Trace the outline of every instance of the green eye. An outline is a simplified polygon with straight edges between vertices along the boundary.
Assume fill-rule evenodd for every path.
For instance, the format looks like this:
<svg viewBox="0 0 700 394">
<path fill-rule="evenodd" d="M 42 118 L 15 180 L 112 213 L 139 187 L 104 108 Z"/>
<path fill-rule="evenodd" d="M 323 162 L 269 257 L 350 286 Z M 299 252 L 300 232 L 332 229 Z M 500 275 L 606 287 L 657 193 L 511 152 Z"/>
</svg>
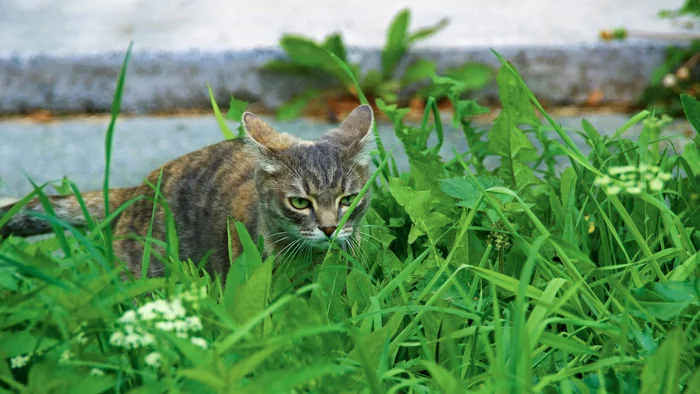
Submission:
<svg viewBox="0 0 700 394">
<path fill-rule="evenodd" d="M 357 195 L 355 194 L 356 195 L 351 195 L 342 197 L 340 201 L 340 204 L 344 206 L 350 206 L 354 200 Z"/>
<path fill-rule="evenodd" d="M 311 202 L 307 199 L 297 197 L 293 197 L 289 199 L 290 204 L 296 209 L 300 210 L 308 208 L 311 204 Z"/>
</svg>

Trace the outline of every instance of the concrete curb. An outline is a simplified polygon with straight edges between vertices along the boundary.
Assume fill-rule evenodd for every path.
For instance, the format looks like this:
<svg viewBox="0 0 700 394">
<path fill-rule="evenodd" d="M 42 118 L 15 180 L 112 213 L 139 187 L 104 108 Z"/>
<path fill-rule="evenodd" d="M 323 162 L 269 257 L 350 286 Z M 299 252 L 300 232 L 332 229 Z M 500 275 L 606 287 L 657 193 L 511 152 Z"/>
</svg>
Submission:
<svg viewBox="0 0 700 394">
<path fill-rule="evenodd" d="M 271 60 L 285 57 L 280 49 L 263 48 L 254 50 L 215 52 L 149 52 L 135 50 L 130 63 L 122 106 L 123 112 L 137 114 L 168 112 L 179 109 L 210 109 L 206 84 L 210 83 L 220 104 L 226 106 L 231 94 L 273 108 L 310 86 L 324 86 L 330 81 L 319 81 L 308 78 L 282 76 L 262 71 L 261 66 Z M 545 103 L 563 105 L 582 104 L 594 90 L 602 93 L 603 102 L 630 102 L 636 99 L 646 86 L 653 70 L 663 62 L 668 42 L 654 42 L 632 40 L 623 42 L 602 42 L 557 46 L 499 47 L 495 49 L 514 64 L 537 97 Z M 110 52 L 76 56 L 55 56 L 48 54 L 0 54 L 0 115 L 24 114 L 39 110 L 47 110 L 61 114 L 106 112 L 110 110 L 117 77 L 124 53 Z M 488 47 L 471 48 L 447 48 L 416 50 L 406 61 L 419 56 L 435 61 L 439 71 L 469 61 L 484 62 L 497 68 L 499 62 Z M 380 63 L 380 49 L 350 48 L 348 57 L 362 65 L 364 71 L 378 68 Z M 495 87 L 491 86 L 479 95 L 491 99 L 495 93 Z"/>
</svg>

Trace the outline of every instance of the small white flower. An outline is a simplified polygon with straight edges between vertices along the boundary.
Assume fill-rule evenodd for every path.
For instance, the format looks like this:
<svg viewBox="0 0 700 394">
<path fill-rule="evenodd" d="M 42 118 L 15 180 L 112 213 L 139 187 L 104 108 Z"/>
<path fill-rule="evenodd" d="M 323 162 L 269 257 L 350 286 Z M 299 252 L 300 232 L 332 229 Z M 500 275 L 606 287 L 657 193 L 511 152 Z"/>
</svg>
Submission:
<svg viewBox="0 0 700 394">
<path fill-rule="evenodd" d="M 162 357 L 161 353 L 157 352 L 153 352 L 145 356 L 144 360 L 146 364 L 151 366 L 154 367 L 158 367 L 161 365 Z"/>
<path fill-rule="evenodd" d="M 629 187 L 625 189 L 626 192 L 632 194 L 637 194 L 641 193 L 642 189 L 640 186 L 632 186 L 634 187 Z"/>
<path fill-rule="evenodd" d="M 689 78 L 690 76 L 690 71 L 687 66 L 686 68 L 685 66 L 680 68 L 676 71 L 676 77 L 679 79 L 684 80 Z"/>
<path fill-rule="evenodd" d="M 155 341 L 155 336 L 149 333 L 144 333 L 141 338 L 141 345 L 143 346 L 147 346 L 153 344 Z"/>
<path fill-rule="evenodd" d="M 198 316 L 191 316 L 186 319 L 186 322 L 189 329 L 190 330 L 195 331 L 199 331 L 202 329 L 202 325 L 201 320 Z"/>
<path fill-rule="evenodd" d="M 158 316 L 155 312 L 153 308 L 150 307 L 146 308 L 144 307 L 140 307 L 138 311 L 140 318 L 145 321 L 149 321 L 157 318 Z"/>
<path fill-rule="evenodd" d="M 157 322 L 155 325 L 156 328 L 163 331 L 172 331 L 176 328 L 175 327 L 174 323 L 170 321 L 160 321 L 162 322 Z"/>
<path fill-rule="evenodd" d="M 178 332 L 176 335 L 177 337 L 185 339 L 188 338 L 188 334 L 185 332 Z"/>
<path fill-rule="evenodd" d="M 673 176 L 669 173 L 666 173 L 660 172 L 659 173 L 657 176 L 659 179 L 663 181 L 667 181 L 671 179 L 672 177 Z"/>
<path fill-rule="evenodd" d="M 128 334 L 124 339 L 124 344 L 123 346 L 128 349 L 130 348 L 134 349 L 139 347 L 141 343 L 141 336 L 136 334 Z"/>
<path fill-rule="evenodd" d="M 667 88 L 672 88 L 677 85 L 677 80 L 675 76 L 674 75 L 669 73 L 665 75 L 662 81 L 662 85 Z"/>
<path fill-rule="evenodd" d="M 639 184 L 634 180 L 628 180 L 630 181 L 621 182 L 623 187 L 626 188 L 634 187 Z"/>
<path fill-rule="evenodd" d="M 616 185 L 610 185 L 606 190 L 609 195 L 615 195 L 619 193 L 622 189 L 622 188 Z"/>
<path fill-rule="evenodd" d="M 649 186 L 652 191 L 661 191 L 663 188 L 663 182 L 659 177 L 655 178 L 649 182 Z"/>
<path fill-rule="evenodd" d="M 174 329 L 179 332 L 184 332 L 188 330 L 188 324 L 183 320 L 177 320 L 173 322 L 172 322 Z"/>
<path fill-rule="evenodd" d="M 97 368 L 93 368 L 89 371 L 89 375 L 92 376 L 103 376 L 105 375 L 103 371 L 101 369 Z"/>
<path fill-rule="evenodd" d="M 604 175 L 597 177 L 594 181 L 594 185 L 607 185 L 611 183 L 613 181 L 612 180 L 609 176 L 605 175 Z"/>
<path fill-rule="evenodd" d="M 186 315 L 186 309 L 182 306 L 182 302 L 180 299 L 176 299 L 171 302 L 169 306 L 163 313 L 163 318 L 167 320 L 174 320 L 182 318 Z"/>
<path fill-rule="evenodd" d="M 124 346 L 125 340 L 125 335 L 121 332 L 118 331 L 113 333 L 110 338 L 110 344 L 113 346 L 119 347 Z"/>
<path fill-rule="evenodd" d="M 633 173 L 629 172 L 631 173 L 624 173 L 619 176 L 619 179 L 623 181 L 629 181 L 633 182 L 637 177 L 637 173 Z"/>
<path fill-rule="evenodd" d="M 81 344 L 84 344 L 88 342 L 88 339 L 84 332 L 81 332 L 75 337 L 75 341 Z"/>
<path fill-rule="evenodd" d="M 30 355 L 22 356 L 23 355 L 19 355 L 14 357 L 10 360 L 12 369 L 15 369 L 23 367 L 28 364 L 29 360 L 30 361 L 31 357 Z"/>
<path fill-rule="evenodd" d="M 612 167 L 608 169 L 608 173 L 611 175 L 617 175 L 625 173 L 636 172 L 638 171 L 638 168 L 634 166 L 629 165 L 627 166 Z"/>
<path fill-rule="evenodd" d="M 206 340 L 204 338 L 198 337 L 192 337 L 191 340 L 191 342 L 195 345 L 200 347 L 204 349 L 206 349 L 208 348 L 208 344 Z"/>
<path fill-rule="evenodd" d="M 118 320 L 122 323 L 132 323 L 136 321 L 137 317 L 136 312 L 132 310 L 127 310 Z"/>
</svg>

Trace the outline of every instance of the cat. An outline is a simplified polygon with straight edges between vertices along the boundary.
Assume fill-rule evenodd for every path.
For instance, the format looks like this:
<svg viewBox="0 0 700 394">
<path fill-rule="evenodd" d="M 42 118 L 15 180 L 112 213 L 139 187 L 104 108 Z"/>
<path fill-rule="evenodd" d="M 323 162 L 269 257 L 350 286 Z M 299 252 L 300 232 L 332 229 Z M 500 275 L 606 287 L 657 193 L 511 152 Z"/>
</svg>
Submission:
<svg viewBox="0 0 700 394">
<path fill-rule="evenodd" d="M 315 141 L 307 141 L 286 133 L 279 133 L 252 112 L 242 114 L 243 137 L 218 143 L 172 160 L 150 174 L 142 185 L 130 188 L 116 188 L 109 191 L 110 213 L 134 197 L 146 196 L 124 210 L 112 223 L 115 256 L 123 263 L 134 278 L 142 276 L 143 240 L 133 236 L 146 237 L 153 213 L 154 190 L 160 176 L 160 193 L 165 199 L 173 217 L 178 238 L 179 258 L 197 263 L 206 256 L 205 268 L 211 276 L 220 275 L 224 281 L 231 263 L 241 253 L 242 249 L 233 221 L 241 221 L 255 242 L 261 235 L 265 245 L 264 256 L 272 256 L 297 250 L 326 250 L 334 233 L 339 244 L 346 245 L 359 241 L 358 225 L 368 208 L 371 197 L 369 191 L 363 196 L 342 228 L 337 228 L 341 218 L 370 177 L 370 152 L 376 147 L 372 129 L 374 114 L 370 105 L 361 105 L 353 110 L 337 128 L 331 130 Z M 10 234 L 25 236 L 51 232 L 50 224 L 34 216 L 27 215 L 27 211 L 44 212 L 38 199 L 33 199 L 0 230 L 0 236 L 5 238 Z M 86 226 L 86 220 L 75 196 L 48 196 L 57 218 L 76 226 Z M 104 219 L 104 195 L 100 190 L 81 194 L 91 216 Z M 166 236 L 165 210 L 159 205 L 152 225 L 152 238 L 164 241 Z M 165 266 L 159 259 L 152 257 L 146 274 L 150 277 L 164 276 Z M 0 218 L 12 207 L 0 207 Z M 163 249 L 155 246 L 154 251 L 163 254 Z"/>
</svg>

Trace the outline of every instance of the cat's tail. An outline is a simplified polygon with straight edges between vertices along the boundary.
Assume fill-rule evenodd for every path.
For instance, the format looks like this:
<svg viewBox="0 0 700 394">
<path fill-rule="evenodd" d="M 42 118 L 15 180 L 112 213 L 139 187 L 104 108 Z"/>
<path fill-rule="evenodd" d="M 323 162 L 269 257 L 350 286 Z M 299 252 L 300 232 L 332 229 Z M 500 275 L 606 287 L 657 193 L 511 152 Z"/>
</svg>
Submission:
<svg viewBox="0 0 700 394">
<path fill-rule="evenodd" d="M 11 235 L 24 237 L 52 232 L 53 230 L 49 222 L 36 216 L 32 216 L 29 212 L 45 213 L 41 203 L 37 197 L 31 200 L 16 213 L 10 219 L 4 226 L 0 227 L 0 237 L 5 238 Z M 53 195 L 47 196 L 57 218 L 62 221 L 77 227 L 85 226 L 87 222 L 85 215 L 76 197 L 72 195 L 60 196 Z M 81 194 L 89 215 L 100 220 L 105 218 L 104 199 L 104 194 L 101 190 L 92 192 L 85 192 Z M 112 189 L 109 194 L 110 200 L 110 211 L 114 211 L 119 206 L 130 198 L 130 189 Z M 17 202 L 4 201 L 0 200 L 0 218 L 1 220 Z"/>
</svg>

